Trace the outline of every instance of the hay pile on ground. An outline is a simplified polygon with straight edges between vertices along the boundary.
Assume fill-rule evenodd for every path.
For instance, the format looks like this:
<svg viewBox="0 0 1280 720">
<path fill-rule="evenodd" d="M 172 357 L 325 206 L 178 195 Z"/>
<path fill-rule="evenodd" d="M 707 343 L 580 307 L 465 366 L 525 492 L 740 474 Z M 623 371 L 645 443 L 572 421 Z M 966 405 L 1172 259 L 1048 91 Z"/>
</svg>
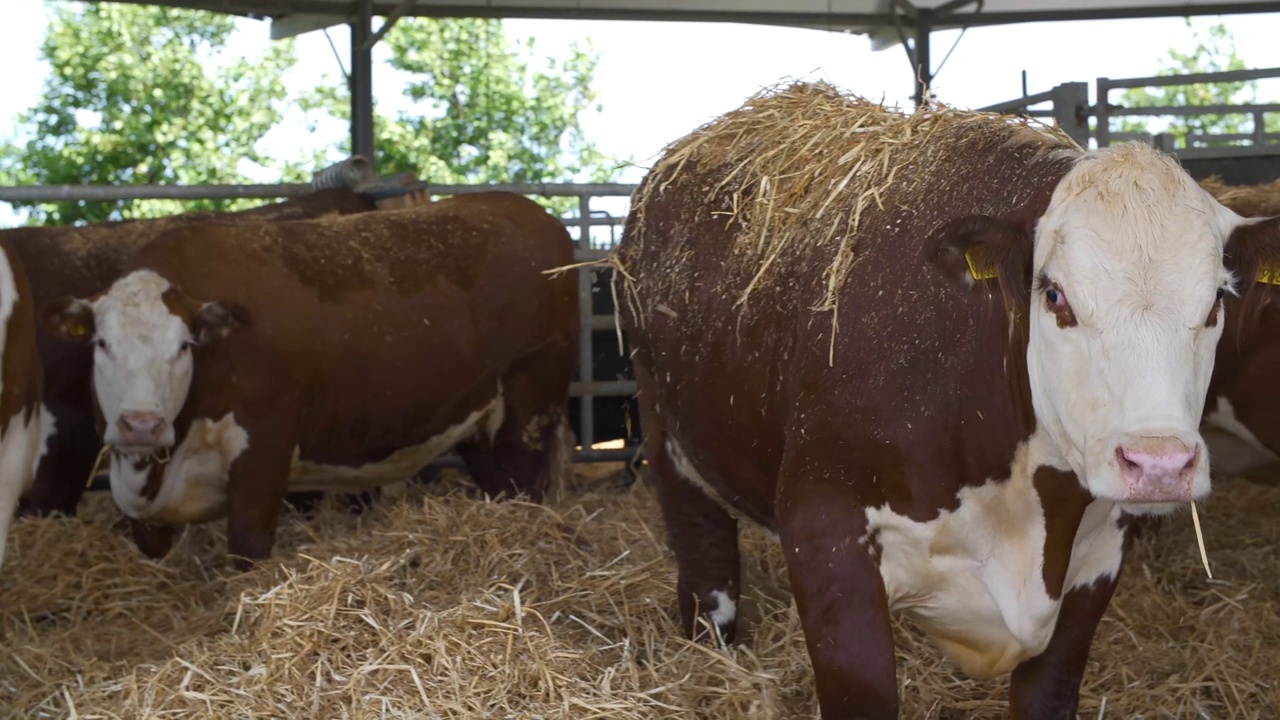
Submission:
<svg viewBox="0 0 1280 720">
<path fill-rule="evenodd" d="M 478 503 L 455 478 L 378 505 L 362 517 L 329 506 L 314 518 L 287 517 L 273 562 L 242 576 L 225 569 L 225 541 L 218 526 L 193 527 L 163 563 L 142 560 L 112 521 L 105 494 L 96 494 L 84 519 L 18 521 L 0 589 L 0 707 L 12 717 L 100 717 L 792 718 L 816 716 L 811 673 L 777 545 L 752 529 L 744 533 L 745 584 L 741 644 L 726 651 L 677 639 L 673 570 L 655 503 L 644 484 L 621 490 L 616 467 L 592 479 L 583 467 L 562 498 L 545 505 Z M 1080 716 L 1270 718 L 1280 709 L 1280 526 L 1280 487 L 1223 482 L 1201 509 L 1215 580 L 1205 579 L 1186 514 L 1139 543 L 1093 647 Z M 963 681 L 912 629 L 898 625 L 903 718 L 1004 718 L 1007 683 Z"/>
<path fill-rule="evenodd" d="M 927 169 L 973 163 L 972 149 L 1030 144 L 1047 155 L 1080 148 L 1065 132 L 1029 120 L 952 108 L 933 101 L 908 114 L 842 91 L 826 83 L 799 82 L 763 90 L 737 107 L 669 145 L 634 197 L 631 236 L 642 242 L 646 204 L 683 173 L 692 172 L 710 180 L 705 188 L 707 208 L 726 206 L 725 223 L 742 222 L 734 250 L 742 266 L 750 268 L 752 274 L 736 303 L 745 304 L 754 288 L 769 281 L 771 267 L 792 267 L 796 256 L 819 253 L 826 268 L 824 290 L 812 307 L 816 310 L 837 310 L 837 298 L 854 262 L 856 233 L 872 206 L 883 211 L 888 204 L 923 207 L 937 204 L 938 185 L 916 188 L 918 177 L 932 174 Z"/>
<path fill-rule="evenodd" d="M 1265 217 L 1280 215 L 1280 180 L 1253 185 L 1235 186 L 1224 183 L 1221 178 L 1215 175 L 1200 181 L 1200 185 L 1221 203 L 1241 215 L 1247 217 Z"/>
</svg>

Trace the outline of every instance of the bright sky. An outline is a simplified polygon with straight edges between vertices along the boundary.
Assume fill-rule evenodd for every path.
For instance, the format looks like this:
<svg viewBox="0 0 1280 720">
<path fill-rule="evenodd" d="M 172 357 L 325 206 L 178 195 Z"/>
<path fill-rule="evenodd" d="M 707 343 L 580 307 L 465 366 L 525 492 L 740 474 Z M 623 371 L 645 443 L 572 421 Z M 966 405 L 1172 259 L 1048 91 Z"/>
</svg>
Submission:
<svg viewBox="0 0 1280 720">
<path fill-rule="evenodd" d="M 632 157 L 643 165 L 666 144 L 712 118 L 735 107 L 760 88 L 790 77 L 823 79 L 866 96 L 909 107 L 912 92 L 911 71 L 901 46 L 874 53 L 866 36 L 808 30 L 732 24 L 508 20 L 508 32 L 516 37 L 535 36 L 539 50 L 556 54 L 574 39 L 592 38 L 601 57 L 595 81 L 603 111 L 587 113 L 582 120 L 589 136 L 604 152 Z M 969 29 L 940 71 L 934 85 L 935 95 L 949 104 L 975 108 L 1021 95 L 1021 70 L 1028 72 L 1028 92 L 1037 93 L 1064 82 L 1154 75 L 1170 44 L 1189 49 L 1190 33 L 1181 18 L 1172 19 L 1044 23 Z M 40 0 L 3 0 L 6 21 L 0 27 L 0 66 L 5 68 L 4 92 L 0 94 L 0 137 L 12 134 L 16 115 L 35 102 L 47 69 L 36 57 L 47 20 Z M 1246 65 L 1259 68 L 1280 66 L 1280 13 L 1225 16 Z M 312 32 L 297 39 L 300 62 L 287 80 L 293 88 L 313 87 L 324 73 L 340 77 L 339 65 L 323 32 Z M 300 112 L 262 141 L 279 155 L 293 158 L 301 148 L 328 147 L 346 133 L 345 125 L 335 123 L 310 134 L 302 125 Z M 233 43 L 237 51 L 258 53 L 270 43 L 268 22 L 241 19 Z M 388 67 L 374 67 L 375 101 L 383 108 L 403 106 L 399 79 Z M 943 59 L 960 32 L 947 31 L 933 35 L 934 64 Z M 348 32 L 343 26 L 328 31 L 347 64 Z M 1262 96 L 1280 98 L 1280 81 L 1262 81 Z M 0 203 L 0 227 L 17 221 L 6 204 Z M 644 170 L 632 166 L 623 173 L 623 182 L 637 182 Z M 1217 18 L 1200 18 L 1193 22 L 1203 27 Z"/>
</svg>

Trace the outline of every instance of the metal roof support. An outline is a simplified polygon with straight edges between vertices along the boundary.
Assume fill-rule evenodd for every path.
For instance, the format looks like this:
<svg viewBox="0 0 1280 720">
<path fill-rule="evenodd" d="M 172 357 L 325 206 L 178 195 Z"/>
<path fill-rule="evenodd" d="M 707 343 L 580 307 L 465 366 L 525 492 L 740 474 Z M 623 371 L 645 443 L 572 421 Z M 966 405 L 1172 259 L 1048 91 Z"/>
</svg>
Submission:
<svg viewBox="0 0 1280 720">
<path fill-rule="evenodd" d="M 915 77 L 915 90 L 914 99 L 917 107 L 923 105 L 926 93 L 930 90 L 932 80 L 931 59 L 930 55 L 931 45 L 930 39 L 932 27 L 927 18 L 931 13 L 923 11 L 917 15 L 915 36 L 912 55 L 913 73 Z"/>
<path fill-rule="evenodd" d="M 359 155 L 368 159 L 375 173 L 377 160 L 374 147 L 372 73 L 372 22 L 373 0 L 359 0 L 356 14 L 351 23 L 351 71 L 349 85 L 350 94 L 352 155 Z"/>
</svg>

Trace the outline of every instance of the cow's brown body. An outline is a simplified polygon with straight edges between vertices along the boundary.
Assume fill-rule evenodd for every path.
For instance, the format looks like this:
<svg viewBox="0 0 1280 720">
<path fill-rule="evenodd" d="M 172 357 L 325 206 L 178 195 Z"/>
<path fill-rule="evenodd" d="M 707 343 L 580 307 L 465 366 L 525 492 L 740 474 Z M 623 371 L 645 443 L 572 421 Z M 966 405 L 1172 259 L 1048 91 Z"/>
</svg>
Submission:
<svg viewBox="0 0 1280 720">
<path fill-rule="evenodd" d="M 1280 479 L 1280 311 L 1269 299 L 1280 287 L 1263 292 L 1262 302 L 1245 304 L 1240 299 L 1230 298 L 1226 304 L 1226 319 L 1218 349 L 1206 407 L 1205 437 L 1209 441 L 1215 471 L 1225 475 L 1237 475 L 1274 482 Z M 1205 183 L 1219 202 L 1245 217 L 1262 218 L 1280 215 L 1280 181 L 1254 186 L 1229 186 L 1218 183 Z M 1280 285 L 1280 273 L 1272 273 L 1271 282 Z"/>
<path fill-rule="evenodd" d="M 22 261 L 4 238 L 0 236 L 0 249 L 7 268 L 0 267 L 0 309 L 8 305 L 8 317 L 3 319 L 4 331 L 0 352 L 0 562 L 4 559 L 8 530 L 18 498 L 33 472 L 33 466 L 45 448 L 46 433 L 50 419 L 42 407 L 43 373 L 36 344 L 36 318 L 31 289 Z"/>
<path fill-rule="evenodd" d="M 25 227 L 3 230 L 0 234 L 28 269 L 37 308 L 50 300 L 67 295 L 84 296 L 99 291 L 119 277 L 137 250 L 169 229 L 195 223 L 288 221 L 332 214 L 349 214 L 375 210 L 372 200 L 345 189 L 321 190 L 298 198 L 231 213 L 201 211 L 154 219 L 121 221 L 80 227 Z M 102 442 L 94 426 L 90 384 L 92 349 L 82 343 L 68 342 L 42 330 L 38 332 L 39 349 L 46 380 L 45 403 L 55 420 L 55 427 L 22 511 L 43 516 L 53 512 L 74 515 Z"/>
<path fill-rule="evenodd" d="M 570 380 L 575 369 L 579 321 L 575 279 L 571 272 L 551 279 L 543 271 L 573 263 L 573 244 L 562 224 L 531 200 L 504 192 L 460 196 L 423 207 L 320 220 L 256 225 L 197 225 L 173 231 L 139 251 L 129 272 L 153 271 L 188 298 L 225 302 L 242 308 L 241 323 L 228 336 L 195 350 L 195 375 L 175 427 L 180 442 L 172 464 L 152 467 L 148 484 L 170 481 L 192 422 L 230 417 L 247 435 L 247 446 L 231 463 L 224 499 L 164 511 L 164 525 L 210 520 L 226 512 L 230 551 L 251 560 L 269 555 L 281 500 L 287 489 L 329 488 L 328 481 L 378 484 L 380 477 L 358 479 L 355 472 L 383 466 L 430 439 L 446 437 L 472 419 L 482 427 L 433 450 L 435 454 L 456 446 L 478 486 L 488 493 L 524 492 L 539 500 L 563 448 L 560 434 Z M 407 459 L 398 480 L 406 479 L 431 457 L 419 454 Z M 148 551 L 163 552 L 169 543 L 162 538 Z"/>
</svg>

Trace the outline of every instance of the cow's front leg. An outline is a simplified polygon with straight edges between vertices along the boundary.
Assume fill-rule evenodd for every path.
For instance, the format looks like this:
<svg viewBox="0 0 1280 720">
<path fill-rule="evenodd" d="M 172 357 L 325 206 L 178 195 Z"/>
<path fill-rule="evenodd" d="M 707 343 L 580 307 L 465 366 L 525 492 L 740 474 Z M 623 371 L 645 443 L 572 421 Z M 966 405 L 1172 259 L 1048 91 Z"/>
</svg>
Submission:
<svg viewBox="0 0 1280 720">
<path fill-rule="evenodd" d="M 234 461 L 229 469 L 227 516 L 228 551 L 237 570 L 248 570 L 258 561 L 270 557 L 280 513 L 288 487 L 295 438 L 291 423 L 284 422 L 274 423 L 269 420 L 248 425 L 248 447 Z"/>
<path fill-rule="evenodd" d="M 865 541 L 867 517 L 849 491 L 858 481 L 847 470 L 841 476 L 784 471 L 779 490 L 777 512 L 779 534 L 814 673 L 819 704 L 824 720 L 897 719 L 899 712 L 893 638 L 885 589 L 870 544 Z"/>
<path fill-rule="evenodd" d="M 165 524 L 154 524 L 141 520 L 130 518 L 129 522 L 131 533 L 136 545 L 145 556 L 154 560 L 162 559 L 171 551 L 177 531 L 176 526 Z"/>
<path fill-rule="evenodd" d="M 1069 590 L 1064 596 L 1053 636 L 1044 652 L 1020 664 L 1012 673 L 1010 695 L 1010 713 L 1015 720 L 1074 720 L 1077 715 L 1079 691 L 1094 634 L 1118 583 L 1118 570 L 1114 577 L 1100 576 L 1093 584 Z"/>
</svg>

